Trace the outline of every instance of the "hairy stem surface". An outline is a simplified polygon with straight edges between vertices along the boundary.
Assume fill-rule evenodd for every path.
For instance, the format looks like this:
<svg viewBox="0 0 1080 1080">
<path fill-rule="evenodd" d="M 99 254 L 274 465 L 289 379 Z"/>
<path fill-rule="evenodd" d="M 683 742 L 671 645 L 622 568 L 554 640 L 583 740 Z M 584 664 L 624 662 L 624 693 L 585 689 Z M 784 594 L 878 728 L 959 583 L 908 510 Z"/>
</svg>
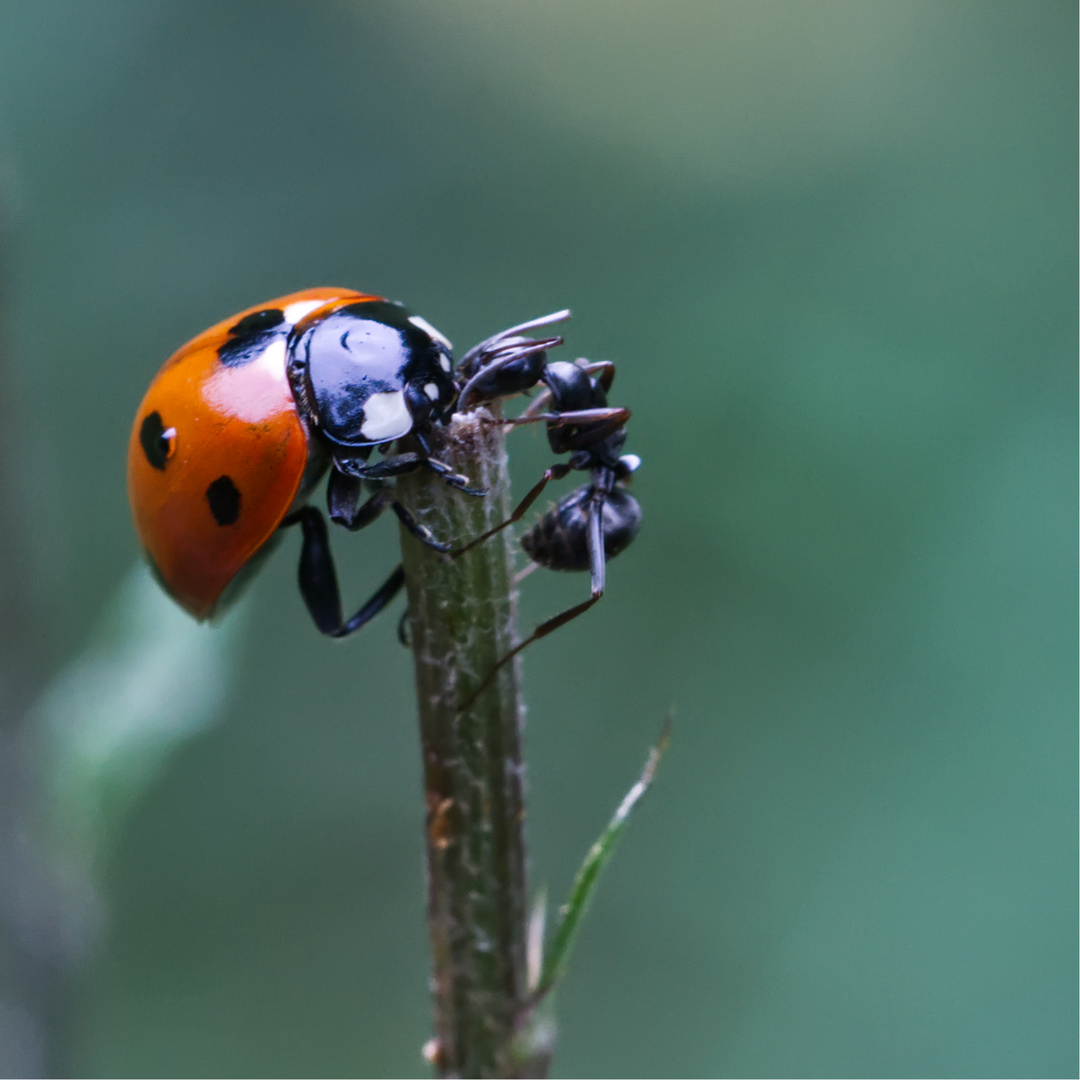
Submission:
<svg viewBox="0 0 1080 1080">
<path fill-rule="evenodd" d="M 527 995 L 525 846 L 521 746 L 522 711 L 516 662 L 506 665 L 473 701 L 475 691 L 516 641 L 510 534 L 506 530 L 458 559 L 448 559 L 421 544 L 401 529 L 409 602 L 408 624 L 415 661 L 425 788 L 429 926 L 432 944 L 436 1039 L 431 1056 L 442 1076 L 514 1076 L 532 1073 L 538 1064 L 521 1060 L 514 1047 L 520 1013 Z M 478 409 L 433 432 L 433 454 L 489 492 L 485 499 L 464 495 L 424 469 L 398 480 L 401 501 L 440 539 L 459 546 L 503 521 L 510 511 L 503 429 L 483 422 L 488 414 Z"/>
</svg>

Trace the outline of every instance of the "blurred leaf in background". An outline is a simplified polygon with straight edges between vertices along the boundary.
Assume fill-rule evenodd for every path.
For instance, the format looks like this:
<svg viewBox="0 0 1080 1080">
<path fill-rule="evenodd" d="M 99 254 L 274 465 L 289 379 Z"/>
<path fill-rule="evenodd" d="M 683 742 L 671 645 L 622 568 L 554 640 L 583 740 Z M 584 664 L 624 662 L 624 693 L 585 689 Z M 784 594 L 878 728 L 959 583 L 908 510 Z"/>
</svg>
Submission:
<svg viewBox="0 0 1080 1080">
<path fill-rule="evenodd" d="M 89 646 L 52 680 L 30 717 L 39 741 L 38 760 L 51 843 L 81 868 L 91 872 L 116 839 L 126 813 L 167 764 L 171 753 L 219 717 L 229 682 L 237 640 L 244 623 L 244 608 L 234 609 L 220 626 L 198 625 L 165 595 L 146 567 L 139 565 L 129 572 L 95 628 Z"/>
<path fill-rule="evenodd" d="M 63 1033 L 66 1025 L 56 1013 L 83 965 L 92 957 L 108 922 L 108 897 L 101 894 L 103 866 L 127 814 L 167 764 L 170 755 L 219 716 L 235 661 L 235 645 L 244 622 L 241 608 L 214 630 L 189 620 L 162 592 L 144 565 L 130 571 L 95 628 L 89 646 L 47 683 L 40 699 L 12 727 L 12 735 L 1 743 L 3 772 L 9 777 L 4 799 L 3 927 L 5 960 L 0 1005 L 0 1074 L 43 1075 L 70 1069 Z"/>
</svg>

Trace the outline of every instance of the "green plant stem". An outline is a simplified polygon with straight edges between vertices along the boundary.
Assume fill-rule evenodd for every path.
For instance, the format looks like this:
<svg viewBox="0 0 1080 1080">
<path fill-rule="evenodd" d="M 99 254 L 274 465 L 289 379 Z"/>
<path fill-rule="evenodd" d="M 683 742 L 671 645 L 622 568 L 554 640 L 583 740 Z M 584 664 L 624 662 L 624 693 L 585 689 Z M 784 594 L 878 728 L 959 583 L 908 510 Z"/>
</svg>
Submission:
<svg viewBox="0 0 1080 1080">
<path fill-rule="evenodd" d="M 506 665 L 473 701 L 474 692 L 516 641 L 510 533 L 505 531 L 456 560 L 441 556 L 401 529 L 409 601 L 409 629 L 415 661 L 425 791 L 429 929 L 432 942 L 436 1037 L 429 1055 L 443 1076 L 481 1077 L 534 1075 L 541 1064 L 518 1059 L 514 1041 L 527 992 L 525 847 L 521 746 L 522 707 L 519 695 L 517 662 Z M 509 514 L 509 490 L 503 429 L 482 421 L 488 414 L 478 409 L 433 432 L 433 454 L 489 492 L 485 499 L 462 494 L 425 469 L 399 479 L 402 502 L 440 538 L 459 545 L 500 523 Z"/>
</svg>

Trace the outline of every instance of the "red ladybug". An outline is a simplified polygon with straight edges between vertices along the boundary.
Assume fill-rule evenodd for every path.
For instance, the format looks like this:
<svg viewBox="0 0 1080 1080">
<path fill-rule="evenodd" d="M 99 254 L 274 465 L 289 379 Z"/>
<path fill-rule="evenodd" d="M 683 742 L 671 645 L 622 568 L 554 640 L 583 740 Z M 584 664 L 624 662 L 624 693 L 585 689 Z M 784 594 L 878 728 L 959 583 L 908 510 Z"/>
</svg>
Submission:
<svg viewBox="0 0 1080 1080">
<path fill-rule="evenodd" d="M 320 632 L 339 637 L 358 629 L 384 607 L 404 584 L 400 566 L 360 611 L 344 621 L 325 522 L 306 498 L 329 467 L 328 501 L 331 519 L 350 529 L 362 528 L 390 507 L 417 538 L 438 550 L 448 550 L 377 482 L 425 466 L 452 485 L 470 494 L 484 494 L 431 455 L 424 433 L 448 416 L 457 394 L 449 342 L 423 319 L 380 297 L 337 287 L 302 291 L 247 309 L 200 334 L 165 362 L 138 409 L 128 448 L 128 487 L 136 533 L 154 572 L 175 601 L 200 620 L 221 612 L 271 548 L 282 526 L 300 523 L 304 535 L 299 574 L 302 595 Z M 411 434 L 413 449 L 369 462 L 371 452 Z M 374 483 L 375 493 L 359 503 L 364 480 Z"/>
</svg>

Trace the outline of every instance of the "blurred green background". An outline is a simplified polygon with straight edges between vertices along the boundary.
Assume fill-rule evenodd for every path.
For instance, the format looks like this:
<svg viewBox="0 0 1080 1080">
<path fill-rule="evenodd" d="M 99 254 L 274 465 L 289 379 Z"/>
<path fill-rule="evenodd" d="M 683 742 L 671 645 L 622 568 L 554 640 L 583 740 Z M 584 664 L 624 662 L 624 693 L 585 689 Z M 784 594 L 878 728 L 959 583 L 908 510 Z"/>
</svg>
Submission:
<svg viewBox="0 0 1080 1080">
<path fill-rule="evenodd" d="M 1077 528 L 1077 6 L 1059 2 L 718 2 L 422 0 L 323 3 L 11 0 L 0 6 L 0 202 L 3 208 L 5 587 L 9 714 L 42 688 L 89 640 L 137 556 L 123 488 L 126 441 L 136 404 L 165 355 L 210 323 L 266 298 L 316 284 L 350 285 L 401 299 L 464 347 L 506 325 L 569 305 L 566 355 L 618 361 L 613 399 L 634 409 L 627 448 L 644 459 L 634 487 L 647 515 L 638 542 L 612 566 L 603 604 L 526 655 L 531 878 L 563 896 L 579 859 L 635 775 L 670 701 L 679 708 L 672 751 L 602 885 L 562 992 L 556 1075 L 1070 1076 L 1077 1073 Z M 429 1026 L 419 764 L 409 655 L 394 640 L 395 614 L 342 645 L 318 637 L 295 591 L 295 545 L 282 544 L 238 618 L 182 658 L 170 701 L 215 672 L 202 701 L 218 723 L 181 742 L 123 816 L 77 817 L 95 851 L 99 929 L 50 969 L 52 1068 L 81 1075 L 417 1075 Z M 334 539 L 349 602 L 365 597 L 395 563 L 396 526 Z M 586 579 L 538 573 L 522 585 L 524 627 L 585 595 Z M 550 460 L 540 431 L 512 435 L 518 491 Z M 93 698 L 96 674 L 69 701 Z"/>
</svg>

